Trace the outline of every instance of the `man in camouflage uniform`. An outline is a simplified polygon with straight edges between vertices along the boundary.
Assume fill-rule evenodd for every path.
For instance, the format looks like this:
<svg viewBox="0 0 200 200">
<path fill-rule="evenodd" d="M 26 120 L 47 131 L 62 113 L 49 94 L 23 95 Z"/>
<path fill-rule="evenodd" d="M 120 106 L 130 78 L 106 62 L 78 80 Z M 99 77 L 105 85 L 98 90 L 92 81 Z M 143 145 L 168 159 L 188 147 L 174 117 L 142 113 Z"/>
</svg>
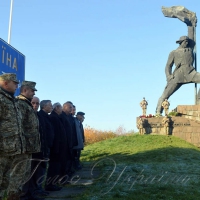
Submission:
<svg viewBox="0 0 200 200">
<path fill-rule="evenodd" d="M 166 98 L 164 102 L 163 100 L 162 107 L 164 108 L 165 114 L 166 115 L 168 115 L 168 112 L 170 104 L 168 100 Z"/>
<path fill-rule="evenodd" d="M 17 98 L 19 102 L 19 107 L 22 114 L 22 127 L 26 141 L 26 152 L 31 160 L 32 156 L 32 153 L 40 152 L 40 143 L 39 128 L 39 124 L 37 116 L 35 112 L 31 103 L 31 101 L 34 95 L 35 95 L 35 91 L 37 91 L 35 87 L 36 83 L 31 81 L 23 81 L 20 90 L 20 94 Z M 23 187 L 23 192 L 26 193 L 23 197 L 19 198 L 22 199 L 32 199 L 36 200 L 40 198 L 34 197 L 32 195 L 32 191 L 30 191 L 30 181 L 27 181 Z M 27 177 L 30 177 L 31 170 L 31 166 L 29 162 L 27 168 Z"/>
<path fill-rule="evenodd" d="M 148 103 L 145 99 L 144 97 L 143 99 L 140 103 L 140 105 L 143 111 L 143 116 L 146 116 L 146 111 Z"/>
<path fill-rule="evenodd" d="M 25 174 L 27 165 L 28 156 L 25 152 L 25 138 L 22 132 L 21 125 L 21 113 L 19 110 L 19 106 L 17 101 L 14 96 L 16 90 L 19 82 L 18 81 L 15 74 L 10 73 L 6 73 L 0 76 L 0 199 L 2 200 L 5 194 L 7 193 L 7 200 L 13 200 L 18 199 L 20 188 L 22 185 L 25 178 Z"/>
</svg>

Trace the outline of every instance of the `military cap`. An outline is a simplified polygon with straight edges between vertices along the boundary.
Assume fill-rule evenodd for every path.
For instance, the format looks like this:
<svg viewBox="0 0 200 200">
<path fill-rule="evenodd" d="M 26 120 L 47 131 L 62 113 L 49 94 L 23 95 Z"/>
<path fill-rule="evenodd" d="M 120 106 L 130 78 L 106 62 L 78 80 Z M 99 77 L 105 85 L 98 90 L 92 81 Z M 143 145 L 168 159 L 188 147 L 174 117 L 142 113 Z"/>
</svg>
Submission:
<svg viewBox="0 0 200 200">
<path fill-rule="evenodd" d="M 28 81 L 23 81 L 21 86 L 26 86 L 34 90 L 35 91 L 37 91 L 36 87 L 35 89 L 36 82 Z"/>
<path fill-rule="evenodd" d="M 79 115 L 84 116 L 85 114 L 85 113 L 80 111 L 76 113 L 78 114 L 76 115 Z"/>
<path fill-rule="evenodd" d="M 181 36 L 179 40 L 176 41 L 176 43 L 180 43 L 179 44 L 185 40 L 189 40 L 190 39 L 186 36 Z"/>
<path fill-rule="evenodd" d="M 15 73 L 3 73 L 5 74 L 0 75 L 0 80 L 8 81 L 12 81 L 18 83 L 20 82 L 18 81 Z"/>
</svg>

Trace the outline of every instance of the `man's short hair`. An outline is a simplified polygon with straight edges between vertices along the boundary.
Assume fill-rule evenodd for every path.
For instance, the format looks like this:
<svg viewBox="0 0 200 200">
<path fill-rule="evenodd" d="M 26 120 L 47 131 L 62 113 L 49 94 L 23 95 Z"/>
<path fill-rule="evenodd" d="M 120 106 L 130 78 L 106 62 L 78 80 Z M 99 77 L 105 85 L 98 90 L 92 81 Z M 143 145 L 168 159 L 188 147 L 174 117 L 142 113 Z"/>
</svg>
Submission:
<svg viewBox="0 0 200 200">
<path fill-rule="evenodd" d="M 40 103 L 40 109 L 42 109 L 50 102 L 52 101 L 50 100 L 42 100 Z"/>
<path fill-rule="evenodd" d="M 58 102 L 56 103 L 54 103 L 53 106 L 53 110 L 57 107 L 62 107 L 60 103 Z"/>
<path fill-rule="evenodd" d="M 70 101 L 68 101 L 65 103 L 69 103 L 73 105 L 74 104 Z"/>
</svg>

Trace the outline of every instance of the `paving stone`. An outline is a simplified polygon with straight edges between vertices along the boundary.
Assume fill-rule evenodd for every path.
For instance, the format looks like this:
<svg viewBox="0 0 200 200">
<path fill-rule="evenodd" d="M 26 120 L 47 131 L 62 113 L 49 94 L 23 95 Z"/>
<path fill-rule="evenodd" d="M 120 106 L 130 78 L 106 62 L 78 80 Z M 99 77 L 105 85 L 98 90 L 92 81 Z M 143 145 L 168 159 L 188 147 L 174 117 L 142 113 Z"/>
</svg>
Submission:
<svg viewBox="0 0 200 200">
<path fill-rule="evenodd" d="M 47 200 L 62 200 L 66 199 L 68 200 L 72 200 L 79 194 L 83 193 L 86 187 L 87 186 L 94 183 L 94 179 L 98 178 L 99 174 L 100 174 L 98 170 L 93 170 L 91 175 L 91 170 L 89 165 L 86 166 L 88 167 L 84 166 L 82 170 L 77 171 L 72 177 L 72 179 L 71 184 L 64 185 L 62 189 L 59 191 L 52 191 L 49 196 L 44 199 Z"/>
</svg>

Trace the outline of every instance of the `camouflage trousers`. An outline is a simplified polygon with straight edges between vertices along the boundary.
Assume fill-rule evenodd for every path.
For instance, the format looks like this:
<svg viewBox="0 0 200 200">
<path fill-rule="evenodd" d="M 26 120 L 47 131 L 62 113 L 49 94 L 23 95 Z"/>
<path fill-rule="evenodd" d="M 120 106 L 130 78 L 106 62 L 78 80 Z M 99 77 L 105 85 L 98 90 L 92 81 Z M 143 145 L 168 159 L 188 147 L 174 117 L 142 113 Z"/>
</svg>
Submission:
<svg viewBox="0 0 200 200">
<path fill-rule="evenodd" d="M 146 108 L 142 108 L 143 112 L 143 116 L 146 116 L 146 111 L 147 109 Z"/>
<path fill-rule="evenodd" d="M 169 109 L 168 108 L 164 108 L 165 114 L 166 115 L 168 115 L 168 111 Z"/>
<path fill-rule="evenodd" d="M 31 156 L 31 154 L 18 154 L 20 155 L 8 156 L 0 156 L 0 200 L 6 193 L 8 197 L 9 196 L 13 194 L 19 193 L 22 189 L 23 184 L 27 181 L 29 175 L 31 170 L 30 166 L 31 160 L 30 162 Z"/>
</svg>

